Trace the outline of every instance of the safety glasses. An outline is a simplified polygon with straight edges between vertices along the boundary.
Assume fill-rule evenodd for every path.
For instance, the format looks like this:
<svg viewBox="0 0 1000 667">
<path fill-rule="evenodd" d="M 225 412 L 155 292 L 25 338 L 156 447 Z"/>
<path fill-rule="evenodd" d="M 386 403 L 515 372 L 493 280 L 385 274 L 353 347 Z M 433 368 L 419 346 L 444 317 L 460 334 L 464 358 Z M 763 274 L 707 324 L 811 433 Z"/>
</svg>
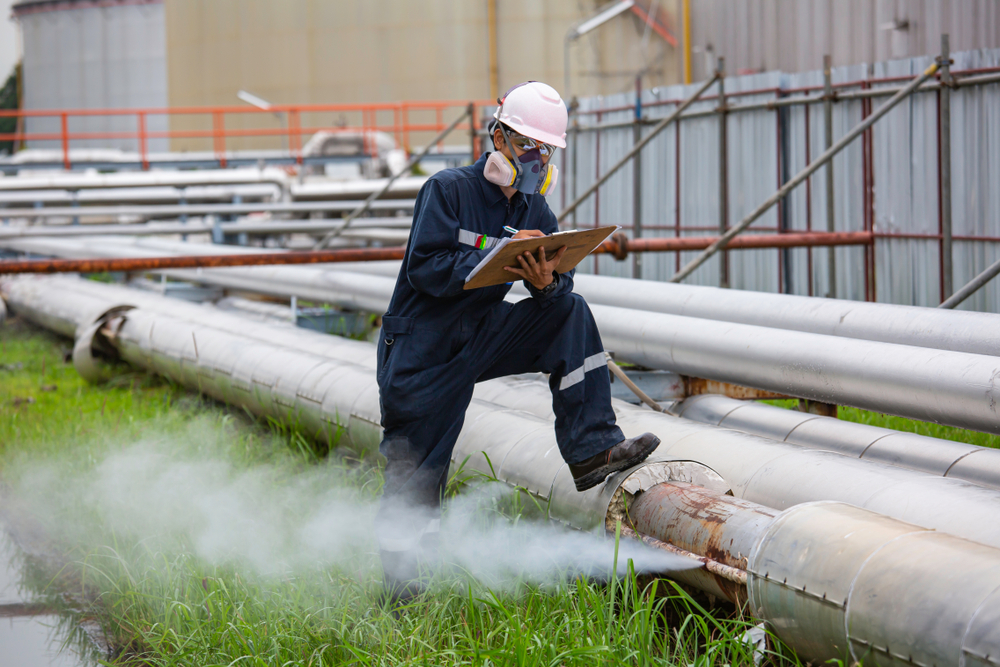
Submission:
<svg viewBox="0 0 1000 667">
<path fill-rule="evenodd" d="M 550 156 L 554 154 L 556 147 L 550 144 L 540 142 L 536 140 L 513 131 L 509 130 L 507 134 L 510 143 L 520 151 L 525 152 L 537 148 L 542 156 Z"/>
</svg>

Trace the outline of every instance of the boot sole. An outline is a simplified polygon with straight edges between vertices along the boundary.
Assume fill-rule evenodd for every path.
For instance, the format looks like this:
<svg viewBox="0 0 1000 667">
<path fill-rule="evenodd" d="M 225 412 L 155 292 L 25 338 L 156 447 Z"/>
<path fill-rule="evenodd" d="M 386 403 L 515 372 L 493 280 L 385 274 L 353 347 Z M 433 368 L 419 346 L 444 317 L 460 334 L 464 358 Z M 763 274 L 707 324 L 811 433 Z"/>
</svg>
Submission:
<svg viewBox="0 0 1000 667">
<path fill-rule="evenodd" d="M 649 447 L 633 457 L 616 463 L 607 465 L 590 472 L 574 480 L 577 492 L 581 492 L 590 489 L 602 483 L 607 477 L 616 472 L 627 469 L 640 463 L 646 459 L 660 444 L 660 439 L 654 436 L 654 440 Z"/>
</svg>

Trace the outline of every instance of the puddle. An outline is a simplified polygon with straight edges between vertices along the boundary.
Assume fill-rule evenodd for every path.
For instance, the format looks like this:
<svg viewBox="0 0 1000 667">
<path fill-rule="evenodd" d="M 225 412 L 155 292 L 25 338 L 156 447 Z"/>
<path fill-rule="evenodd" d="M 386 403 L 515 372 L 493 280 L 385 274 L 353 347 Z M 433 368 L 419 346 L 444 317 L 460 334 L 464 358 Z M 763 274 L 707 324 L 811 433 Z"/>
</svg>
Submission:
<svg viewBox="0 0 1000 667">
<path fill-rule="evenodd" d="M 65 627 L 59 627 L 60 617 L 53 615 L 0 618 L 0 667 L 79 667 L 86 664 L 83 658 L 70 647 L 62 648 L 62 636 L 66 635 Z"/>
<path fill-rule="evenodd" d="M 57 615 L 48 613 L 33 600 L 31 594 L 20 589 L 21 576 L 18 565 L 19 552 L 0 523 L 0 667 L 80 667 L 88 663 L 72 646 L 63 646 L 69 631 L 65 620 Z"/>
</svg>

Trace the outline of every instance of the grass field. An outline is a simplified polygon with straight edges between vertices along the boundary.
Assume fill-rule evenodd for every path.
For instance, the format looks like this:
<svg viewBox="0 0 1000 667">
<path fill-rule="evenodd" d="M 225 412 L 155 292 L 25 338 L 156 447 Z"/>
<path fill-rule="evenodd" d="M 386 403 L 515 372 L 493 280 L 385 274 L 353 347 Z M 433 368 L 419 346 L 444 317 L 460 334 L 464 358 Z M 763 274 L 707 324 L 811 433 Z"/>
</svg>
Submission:
<svg viewBox="0 0 1000 667">
<path fill-rule="evenodd" d="M 562 571 L 538 578 L 507 571 L 499 585 L 487 586 L 467 572 L 452 570 L 431 578 L 428 592 L 396 616 L 383 608 L 378 554 L 367 523 L 381 486 L 381 471 L 374 461 L 319 455 L 297 433 L 259 422 L 238 411 L 205 400 L 159 378 L 122 368 L 110 385 L 87 386 L 65 360 L 70 342 L 12 319 L 0 327 L 0 471 L 6 513 L 29 539 L 34 555 L 25 558 L 25 584 L 67 612 L 67 619 L 98 621 L 116 654 L 109 664 L 178 665 L 738 665 L 753 664 L 752 646 L 737 639 L 754 624 L 732 608 L 707 608 L 666 581 L 628 572 L 607 582 Z M 529 522 L 516 495 L 483 504 L 482 521 L 509 525 Z M 768 662 L 798 664 L 793 655 L 771 640 Z M 66 642 L 83 641 L 75 623 L 66 622 Z"/>
</svg>

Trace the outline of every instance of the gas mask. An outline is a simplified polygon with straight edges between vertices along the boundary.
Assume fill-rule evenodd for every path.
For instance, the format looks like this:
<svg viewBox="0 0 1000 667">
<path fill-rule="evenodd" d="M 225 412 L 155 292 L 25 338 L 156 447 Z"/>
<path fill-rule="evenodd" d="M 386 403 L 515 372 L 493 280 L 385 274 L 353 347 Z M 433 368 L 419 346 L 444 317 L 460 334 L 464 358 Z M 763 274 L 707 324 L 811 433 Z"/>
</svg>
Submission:
<svg viewBox="0 0 1000 667">
<path fill-rule="evenodd" d="M 544 163 L 540 150 L 536 148 L 531 149 L 518 157 L 502 124 L 499 124 L 500 130 L 511 153 L 512 159 L 508 159 L 501 151 L 494 151 L 488 156 L 484 171 L 484 177 L 490 182 L 501 186 L 512 187 L 526 195 L 539 194 L 544 196 L 553 191 L 558 179 L 558 169 L 553 165 Z"/>
</svg>

